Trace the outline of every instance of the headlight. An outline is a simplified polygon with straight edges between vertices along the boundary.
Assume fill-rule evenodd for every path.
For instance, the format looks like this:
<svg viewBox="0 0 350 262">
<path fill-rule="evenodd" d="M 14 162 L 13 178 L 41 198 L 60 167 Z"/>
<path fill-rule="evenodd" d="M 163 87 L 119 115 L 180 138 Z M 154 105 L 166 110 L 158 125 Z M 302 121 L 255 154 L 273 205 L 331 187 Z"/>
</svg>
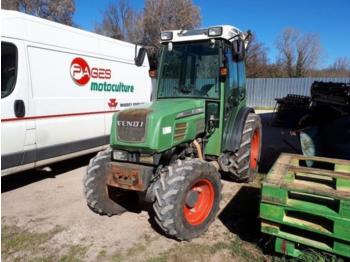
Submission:
<svg viewBox="0 0 350 262">
<path fill-rule="evenodd" d="M 173 36 L 173 33 L 171 32 L 162 32 L 161 35 L 161 40 L 164 41 L 168 41 L 172 40 Z"/>
<path fill-rule="evenodd" d="M 126 151 L 114 150 L 113 151 L 112 156 L 113 160 L 126 161 L 128 160 L 128 153 Z"/>
<path fill-rule="evenodd" d="M 209 28 L 208 31 L 208 36 L 220 36 L 222 33 L 222 27 L 211 27 L 213 28 Z"/>
</svg>

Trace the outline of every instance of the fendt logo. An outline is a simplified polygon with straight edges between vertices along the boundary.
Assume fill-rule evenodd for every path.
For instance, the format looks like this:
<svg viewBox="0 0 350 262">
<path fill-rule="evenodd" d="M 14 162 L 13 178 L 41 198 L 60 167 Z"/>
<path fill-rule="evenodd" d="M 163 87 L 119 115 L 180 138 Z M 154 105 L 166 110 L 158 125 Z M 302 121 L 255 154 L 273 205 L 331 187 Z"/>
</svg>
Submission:
<svg viewBox="0 0 350 262">
<path fill-rule="evenodd" d="M 118 126 L 121 127 L 131 127 L 140 128 L 144 126 L 144 122 L 140 121 L 117 121 Z"/>
<path fill-rule="evenodd" d="M 90 78 L 101 79 L 110 79 L 111 77 L 111 70 L 109 69 L 99 68 L 93 67 L 90 71 L 90 67 L 89 65 L 84 59 L 80 57 L 77 57 L 72 60 L 71 64 L 70 71 L 71 76 L 77 84 L 81 85 L 85 85 L 89 82 Z"/>
</svg>

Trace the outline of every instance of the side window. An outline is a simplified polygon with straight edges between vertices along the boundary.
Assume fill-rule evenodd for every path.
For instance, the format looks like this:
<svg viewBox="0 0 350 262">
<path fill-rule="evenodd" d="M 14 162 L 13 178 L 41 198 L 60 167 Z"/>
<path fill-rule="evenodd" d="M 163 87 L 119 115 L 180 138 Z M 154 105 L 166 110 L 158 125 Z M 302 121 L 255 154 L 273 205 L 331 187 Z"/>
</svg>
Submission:
<svg viewBox="0 0 350 262">
<path fill-rule="evenodd" d="M 2 42 L 1 45 L 1 98 L 3 98 L 11 94 L 15 86 L 17 74 L 17 49 L 15 45 L 10 43 L 4 42 Z"/>
<path fill-rule="evenodd" d="M 245 97 L 246 78 L 245 69 L 245 65 L 244 61 L 240 61 L 239 63 L 238 61 L 238 77 L 240 93 L 240 97 L 241 99 Z"/>
<path fill-rule="evenodd" d="M 228 62 L 229 74 L 229 81 L 227 91 L 227 97 L 233 95 L 233 96 L 237 96 L 238 94 L 238 86 L 239 88 L 238 76 L 237 71 L 238 73 L 238 67 L 237 62 L 234 62 L 232 58 L 232 52 L 231 48 L 228 48 L 227 56 L 226 58 Z"/>
<path fill-rule="evenodd" d="M 226 78 L 225 99 L 225 116 L 224 114 L 225 121 L 227 120 L 234 107 L 237 106 L 237 102 L 239 101 L 239 92 L 238 71 L 238 66 L 237 62 L 233 61 L 231 48 L 229 47 L 226 53 L 226 57 L 227 65 L 229 73 L 228 77 Z"/>
</svg>

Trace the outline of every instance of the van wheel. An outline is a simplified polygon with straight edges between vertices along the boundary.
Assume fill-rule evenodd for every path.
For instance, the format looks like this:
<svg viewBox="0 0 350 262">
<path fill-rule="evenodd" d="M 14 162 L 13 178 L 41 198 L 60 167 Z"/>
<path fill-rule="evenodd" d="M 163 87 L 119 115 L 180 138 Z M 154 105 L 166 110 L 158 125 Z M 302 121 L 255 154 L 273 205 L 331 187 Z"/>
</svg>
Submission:
<svg viewBox="0 0 350 262">
<path fill-rule="evenodd" d="M 259 164 L 261 152 L 262 132 L 262 128 L 261 121 L 260 117 L 256 114 L 250 113 L 247 117 L 242 134 L 240 147 L 238 151 L 230 156 L 230 161 L 231 163 L 228 172 L 229 177 L 233 180 L 239 182 L 246 182 L 253 181 L 258 171 Z"/>
<path fill-rule="evenodd" d="M 162 173 L 155 190 L 155 194 L 156 198 L 153 207 L 155 214 L 155 220 L 162 230 L 171 237 L 181 240 L 190 240 L 204 233 L 215 218 L 218 211 L 221 198 L 221 186 L 220 175 L 214 167 L 207 162 L 196 159 L 183 161 L 178 160 L 178 162 L 168 167 L 167 171 Z"/>
<path fill-rule="evenodd" d="M 107 149 L 107 150 L 99 152 L 95 157 L 91 159 L 89 165 L 88 165 L 86 174 L 83 180 L 84 192 L 88 207 L 93 211 L 101 215 L 107 215 L 109 216 L 122 214 L 126 209 L 111 199 L 109 195 L 109 190 L 106 183 L 106 175 L 105 168 L 106 164 L 111 158 L 111 149 Z"/>
</svg>

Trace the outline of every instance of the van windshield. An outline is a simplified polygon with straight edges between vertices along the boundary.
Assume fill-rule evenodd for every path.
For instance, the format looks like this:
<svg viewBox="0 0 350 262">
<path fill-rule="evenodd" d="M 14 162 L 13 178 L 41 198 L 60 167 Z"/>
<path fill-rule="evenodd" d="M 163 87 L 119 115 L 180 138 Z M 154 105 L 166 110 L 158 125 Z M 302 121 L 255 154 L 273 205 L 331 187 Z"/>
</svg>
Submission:
<svg viewBox="0 0 350 262">
<path fill-rule="evenodd" d="M 159 70 L 158 98 L 189 97 L 219 99 L 219 48 L 218 42 L 214 45 L 207 42 L 177 43 L 173 43 L 173 47 L 170 51 L 167 45 L 163 44 Z"/>
<path fill-rule="evenodd" d="M 13 44 L 1 42 L 1 98 L 3 98 L 9 95 L 13 90 L 15 85 L 17 72 L 17 49 Z"/>
</svg>

